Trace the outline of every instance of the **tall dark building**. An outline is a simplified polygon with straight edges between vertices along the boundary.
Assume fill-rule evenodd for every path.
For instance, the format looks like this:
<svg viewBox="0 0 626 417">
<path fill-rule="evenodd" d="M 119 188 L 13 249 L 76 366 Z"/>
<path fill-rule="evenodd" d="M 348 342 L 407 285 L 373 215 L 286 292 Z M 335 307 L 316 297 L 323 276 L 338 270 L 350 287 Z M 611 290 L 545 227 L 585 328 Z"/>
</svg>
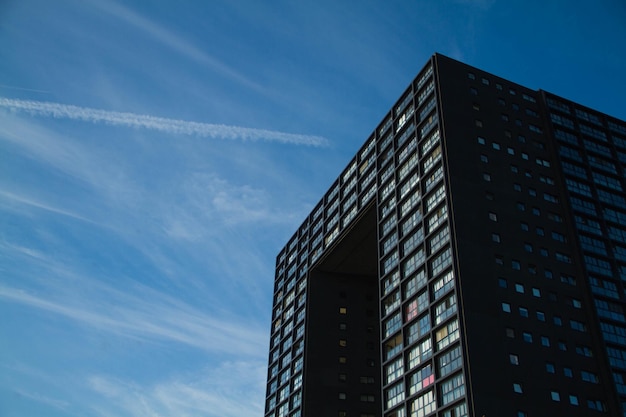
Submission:
<svg viewBox="0 0 626 417">
<path fill-rule="evenodd" d="M 265 417 L 461 417 L 625 416 L 626 392 L 626 122 L 541 90 L 535 91 L 437 54 L 431 59 L 384 118 L 277 257 Z"/>
</svg>

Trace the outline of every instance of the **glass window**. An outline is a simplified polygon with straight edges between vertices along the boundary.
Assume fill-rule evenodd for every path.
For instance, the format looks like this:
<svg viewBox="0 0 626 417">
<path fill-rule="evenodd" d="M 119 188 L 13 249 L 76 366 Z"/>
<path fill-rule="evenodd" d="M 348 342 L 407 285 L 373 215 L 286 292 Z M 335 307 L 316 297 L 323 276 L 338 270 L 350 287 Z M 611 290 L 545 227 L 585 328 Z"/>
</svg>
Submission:
<svg viewBox="0 0 626 417">
<path fill-rule="evenodd" d="M 414 373 L 409 377 L 409 395 L 412 395 L 426 388 L 434 383 L 434 373 L 431 365 L 429 364 L 420 369 Z"/>
<path fill-rule="evenodd" d="M 411 416 L 417 417 L 421 417 L 429 415 L 435 411 L 437 407 L 436 400 L 435 396 L 432 390 L 417 397 L 410 405 Z"/>
<path fill-rule="evenodd" d="M 464 377 L 463 373 L 459 373 L 454 376 L 440 383 L 439 387 L 442 406 L 451 403 L 465 394 Z"/>
</svg>

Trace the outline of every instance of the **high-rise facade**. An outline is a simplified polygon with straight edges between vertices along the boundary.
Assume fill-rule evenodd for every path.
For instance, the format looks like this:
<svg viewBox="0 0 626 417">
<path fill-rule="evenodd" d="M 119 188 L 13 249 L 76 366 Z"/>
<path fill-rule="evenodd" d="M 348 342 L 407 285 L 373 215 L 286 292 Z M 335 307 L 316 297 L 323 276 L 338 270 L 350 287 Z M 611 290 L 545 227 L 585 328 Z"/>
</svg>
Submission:
<svg viewBox="0 0 626 417">
<path fill-rule="evenodd" d="M 265 413 L 265 417 L 455 417 L 626 416 L 626 192 L 626 123 L 544 91 L 534 91 L 436 53 L 401 96 L 277 257 Z"/>
</svg>

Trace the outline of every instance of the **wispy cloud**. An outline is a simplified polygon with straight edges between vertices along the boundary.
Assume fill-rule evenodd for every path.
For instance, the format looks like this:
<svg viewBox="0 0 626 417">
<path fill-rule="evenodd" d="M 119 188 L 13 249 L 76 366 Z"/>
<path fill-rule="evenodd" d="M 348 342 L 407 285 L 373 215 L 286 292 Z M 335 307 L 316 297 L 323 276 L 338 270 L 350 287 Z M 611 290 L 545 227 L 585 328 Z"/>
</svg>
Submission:
<svg viewBox="0 0 626 417">
<path fill-rule="evenodd" d="M 90 3 L 101 10 L 128 24 L 151 37 L 158 42 L 168 47 L 182 55 L 207 67 L 219 74 L 255 91 L 267 94 L 266 88 L 247 77 L 237 70 L 218 59 L 210 55 L 187 40 L 163 26 L 135 12 L 131 9 L 114 1 L 108 0 L 94 0 Z"/>
<path fill-rule="evenodd" d="M 0 107 L 17 112 L 23 112 L 37 116 L 76 120 L 94 123 L 102 123 L 117 126 L 155 130 L 170 134 L 188 135 L 193 136 L 224 139 L 250 140 L 251 141 L 262 140 L 290 144 L 314 146 L 325 146 L 329 143 L 325 138 L 318 136 L 287 133 L 276 131 L 218 124 L 212 124 L 166 118 L 123 112 L 110 111 L 51 102 L 0 98 Z"/>
<path fill-rule="evenodd" d="M 98 394 L 106 398 L 108 406 L 99 405 L 97 412 L 103 416 L 125 415 L 129 417 L 158 416 L 175 416 L 179 417 L 214 416 L 231 417 L 262 415 L 262 409 L 265 362 L 243 360 L 234 362 L 225 362 L 212 369 L 204 369 L 196 375 L 183 375 L 152 385 L 139 385 L 131 381 L 100 375 L 93 375 L 88 380 L 88 386 Z"/>
<path fill-rule="evenodd" d="M 94 329 L 136 339 L 153 339 L 178 343 L 206 351 L 224 354 L 233 354 L 257 356 L 266 349 L 266 338 L 263 332 L 252 324 L 245 324 L 226 317 L 215 317 L 186 305 L 146 287 L 142 288 L 143 297 L 120 293 L 91 281 L 91 285 L 98 286 L 102 298 L 106 294 L 109 298 L 100 301 L 90 298 L 89 303 L 84 303 L 70 296 L 47 294 L 45 298 L 24 290 L 0 285 L 0 299 L 59 315 Z"/>
</svg>

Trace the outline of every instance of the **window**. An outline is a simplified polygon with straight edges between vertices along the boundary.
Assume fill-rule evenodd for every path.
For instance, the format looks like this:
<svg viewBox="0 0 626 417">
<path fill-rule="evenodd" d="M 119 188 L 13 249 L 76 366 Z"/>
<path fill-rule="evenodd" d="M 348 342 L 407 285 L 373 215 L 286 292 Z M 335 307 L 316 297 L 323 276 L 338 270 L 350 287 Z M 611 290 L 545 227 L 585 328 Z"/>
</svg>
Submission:
<svg viewBox="0 0 626 417">
<path fill-rule="evenodd" d="M 546 372 L 551 374 L 555 374 L 555 365 L 553 363 L 549 362 L 547 362 L 546 365 Z"/>
<path fill-rule="evenodd" d="M 509 360 L 512 365 L 519 365 L 519 356 L 516 354 L 509 354 Z"/>
<path fill-rule="evenodd" d="M 408 357 L 408 370 L 413 369 L 424 361 L 432 356 L 432 345 L 431 340 L 432 339 L 428 338 L 423 341 L 409 350 Z"/>
<path fill-rule="evenodd" d="M 443 349 L 459 338 L 459 334 L 458 321 L 455 319 L 450 322 L 446 325 L 435 332 L 435 338 L 437 346 L 438 351 Z"/>
<path fill-rule="evenodd" d="M 528 310 L 527 308 L 523 307 L 519 307 L 519 313 L 521 317 L 528 318 L 529 315 Z"/>
<path fill-rule="evenodd" d="M 491 212 L 488 214 L 489 220 L 496 222 L 497 222 L 497 214 L 492 212 Z"/>
<path fill-rule="evenodd" d="M 560 395 L 558 391 L 551 391 L 550 395 L 552 400 L 556 402 L 560 402 Z"/>
<path fill-rule="evenodd" d="M 435 376 L 431 365 L 429 364 L 422 368 L 417 371 L 409 377 L 409 395 L 412 395 L 433 384 Z"/>
<path fill-rule="evenodd" d="M 394 385 L 390 387 L 385 390 L 385 409 L 391 408 L 400 402 L 404 400 L 404 382 L 399 383 Z"/>
<path fill-rule="evenodd" d="M 523 391 L 522 387 L 520 383 L 513 383 L 513 390 L 515 393 L 519 393 L 519 394 L 523 393 Z"/>
<path fill-rule="evenodd" d="M 454 376 L 440 383 L 439 387 L 440 391 L 440 395 L 442 406 L 451 403 L 465 394 L 464 377 L 463 373 L 459 373 Z"/>
<path fill-rule="evenodd" d="M 511 305 L 509 303 L 503 302 L 502 303 L 502 311 L 507 312 L 505 313 L 510 313 L 511 311 Z"/>
<path fill-rule="evenodd" d="M 429 415 L 434 412 L 437 407 L 436 400 L 435 396 L 432 390 L 431 390 L 416 398 L 410 405 L 411 417 L 421 417 Z"/>
<path fill-rule="evenodd" d="M 435 307 L 435 326 L 445 321 L 449 317 L 453 315 L 456 311 L 456 295 L 452 293 L 452 295 L 440 303 Z"/>
<path fill-rule="evenodd" d="M 462 363 L 462 358 L 460 346 L 457 346 L 441 355 L 438 357 L 437 362 L 440 378 L 450 374 L 457 369 L 461 367 Z"/>
<path fill-rule="evenodd" d="M 586 382 L 597 384 L 599 383 L 599 379 L 597 375 L 591 372 L 585 371 L 581 371 L 581 379 Z"/>
<path fill-rule="evenodd" d="M 385 384 L 395 381 L 398 378 L 404 373 L 404 366 L 403 357 L 401 356 L 385 366 Z"/>
</svg>

